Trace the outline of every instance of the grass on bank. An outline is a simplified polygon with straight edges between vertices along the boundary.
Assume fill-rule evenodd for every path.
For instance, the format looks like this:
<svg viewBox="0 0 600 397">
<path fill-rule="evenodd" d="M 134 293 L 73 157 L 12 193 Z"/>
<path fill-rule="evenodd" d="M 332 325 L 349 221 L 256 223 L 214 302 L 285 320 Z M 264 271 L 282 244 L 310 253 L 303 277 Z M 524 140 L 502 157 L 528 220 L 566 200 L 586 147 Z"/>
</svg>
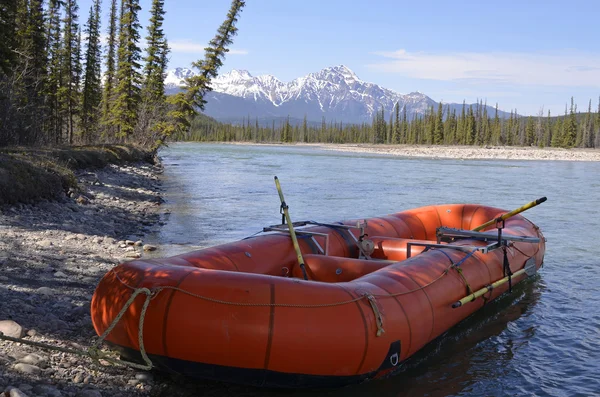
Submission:
<svg viewBox="0 0 600 397">
<path fill-rule="evenodd" d="M 98 145 L 88 146 L 45 148 L 10 147 L 0 149 L 0 204 L 29 203 L 45 199 L 56 199 L 62 196 L 71 189 L 78 191 L 77 180 L 74 174 L 74 170 L 85 169 L 103 168 L 109 164 L 122 164 L 142 161 L 154 163 L 154 153 L 150 151 L 129 145 Z"/>
</svg>

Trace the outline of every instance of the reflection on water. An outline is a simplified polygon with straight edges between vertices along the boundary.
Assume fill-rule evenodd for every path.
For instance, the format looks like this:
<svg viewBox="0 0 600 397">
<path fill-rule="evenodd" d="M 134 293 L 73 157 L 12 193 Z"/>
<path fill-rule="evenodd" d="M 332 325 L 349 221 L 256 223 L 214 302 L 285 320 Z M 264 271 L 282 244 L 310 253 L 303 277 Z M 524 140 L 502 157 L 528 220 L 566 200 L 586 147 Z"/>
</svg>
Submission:
<svg viewBox="0 0 600 397">
<path fill-rule="evenodd" d="M 185 379 L 182 385 L 173 385 L 169 395 L 179 388 L 198 395 L 339 396 L 403 396 L 600 395 L 600 315 L 598 225 L 600 211 L 598 207 L 600 164 L 581 162 L 461 160 L 403 158 L 371 154 L 338 153 L 302 147 L 178 144 L 161 152 L 165 166 L 163 180 L 166 190 L 165 225 L 156 235 L 146 237 L 162 247 L 153 256 L 167 256 L 243 238 L 280 221 L 279 200 L 273 180 L 275 174 L 279 177 L 293 220 L 335 221 L 382 215 L 424 205 L 448 203 L 478 203 L 512 209 L 545 195 L 549 201 L 523 214 L 541 227 L 548 241 L 545 264 L 538 276 L 517 286 L 512 293 L 486 306 L 410 359 L 400 373 L 390 378 L 336 390 L 306 391 L 275 391 Z"/>
</svg>

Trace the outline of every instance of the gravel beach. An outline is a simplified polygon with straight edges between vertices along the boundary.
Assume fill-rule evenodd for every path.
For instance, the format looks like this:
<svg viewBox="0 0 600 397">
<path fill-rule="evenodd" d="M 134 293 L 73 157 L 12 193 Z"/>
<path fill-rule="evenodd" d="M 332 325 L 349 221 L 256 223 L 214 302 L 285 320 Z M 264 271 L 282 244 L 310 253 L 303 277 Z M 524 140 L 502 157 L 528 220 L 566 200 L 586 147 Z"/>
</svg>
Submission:
<svg viewBox="0 0 600 397">
<path fill-rule="evenodd" d="M 409 157 L 435 158 L 473 160 L 478 159 L 507 160 L 534 160 L 567 161 L 600 161 L 600 150 L 594 149 L 577 149 L 523 147 L 501 146 L 465 146 L 387 145 L 349 144 L 318 144 L 321 149 L 349 152 L 382 154 Z"/>
<path fill-rule="evenodd" d="M 90 318 L 89 307 L 93 292 L 100 278 L 115 265 L 122 261 L 139 257 L 156 247 L 143 245 L 142 236 L 153 228 L 159 227 L 160 185 L 158 177 L 162 167 L 146 163 L 127 166 L 110 165 L 99 170 L 77 172 L 78 184 L 84 191 L 57 201 L 43 201 L 33 205 L 17 205 L 0 207 L 0 331 L 14 337 L 24 337 L 28 340 L 77 349 L 89 347 L 96 337 Z M 90 359 L 36 348 L 20 344 L 0 341 L 0 396 L 80 396 L 84 397 L 146 395 L 152 385 L 152 375 L 133 370 L 120 368 L 98 369 Z"/>
</svg>

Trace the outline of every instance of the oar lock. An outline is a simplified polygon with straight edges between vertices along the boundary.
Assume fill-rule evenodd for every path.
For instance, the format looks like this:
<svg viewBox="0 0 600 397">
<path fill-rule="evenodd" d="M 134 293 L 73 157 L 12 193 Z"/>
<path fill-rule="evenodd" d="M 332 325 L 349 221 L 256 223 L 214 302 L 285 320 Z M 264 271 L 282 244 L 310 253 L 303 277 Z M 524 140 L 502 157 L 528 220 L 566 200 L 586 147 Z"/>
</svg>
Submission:
<svg viewBox="0 0 600 397">
<path fill-rule="evenodd" d="M 359 238 L 357 243 L 358 243 L 361 252 L 364 256 L 369 257 L 374 252 L 375 246 L 374 242 L 372 240 L 364 238 L 368 236 L 368 235 L 365 231 L 367 227 L 367 219 L 357 222 L 357 228 L 359 228 L 360 232 Z"/>
</svg>

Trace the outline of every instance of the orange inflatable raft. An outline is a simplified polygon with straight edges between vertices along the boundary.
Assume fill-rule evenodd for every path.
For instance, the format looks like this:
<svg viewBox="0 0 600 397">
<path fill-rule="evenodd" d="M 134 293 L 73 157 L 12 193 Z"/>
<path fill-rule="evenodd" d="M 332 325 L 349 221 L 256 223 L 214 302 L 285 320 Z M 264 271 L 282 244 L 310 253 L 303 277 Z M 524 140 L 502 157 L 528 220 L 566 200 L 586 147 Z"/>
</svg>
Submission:
<svg viewBox="0 0 600 397">
<path fill-rule="evenodd" d="M 519 214 L 502 221 L 505 210 L 472 204 L 453 204 L 422 207 L 381 217 L 328 224 L 307 221 L 266 227 L 262 235 L 163 259 L 137 260 L 120 264 L 105 275 L 99 284 L 91 302 L 91 315 L 96 332 L 101 335 L 113 324 L 105 340 L 121 351 L 122 357 L 143 363 L 142 352 L 156 369 L 192 377 L 271 387 L 330 387 L 356 383 L 388 374 L 399 368 L 401 363 L 434 339 L 536 271 L 542 265 L 545 251 L 545 239 L 538 227 Z M 495 219 L 491 225 L 479 231 L 473 231 L 474 227 Z M 142 293 L 126 305 L 135 291 Z M 295 250 L 294 235 L 301 255 Z M 298 261 L 304 261 L 305 275 Z M 124 306 L 123 315 L 115 321 Z"/>
</svg>

